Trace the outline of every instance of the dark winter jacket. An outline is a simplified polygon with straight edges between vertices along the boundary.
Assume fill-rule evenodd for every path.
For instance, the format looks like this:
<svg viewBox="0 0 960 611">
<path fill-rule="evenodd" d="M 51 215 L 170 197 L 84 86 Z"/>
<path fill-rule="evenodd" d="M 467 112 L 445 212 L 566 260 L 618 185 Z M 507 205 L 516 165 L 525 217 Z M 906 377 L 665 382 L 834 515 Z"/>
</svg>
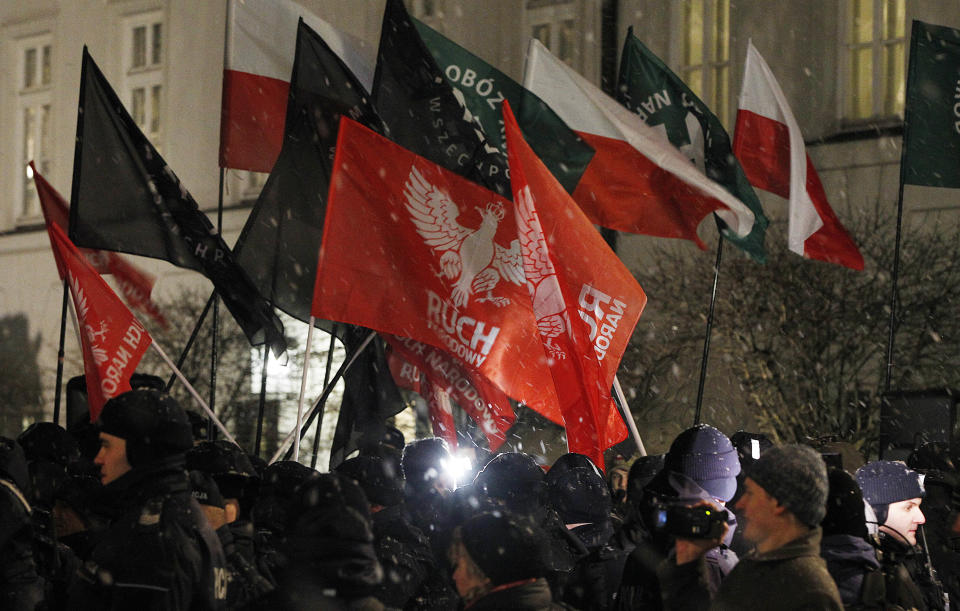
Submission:
<svg viewBox="0 0 960 611">
<path fill-rule="evenodd" d="M 943 605 L 937 601 L 937 588 L 930 582 L 929 574 L 924 571 L 923 563 L 919 548 L 907 545 L 891 536 L 881 535 L 880 544 L 880 557 L 883 573 L 885 577 L 887 600 L 895 602 L 906 610 L 915 608 L 921 611 L 943 609 Z"/>
<path fill-rule="evenodd" d="M 875 549 L 863 538 L 851 535 L 837 534 L 824 537 L 821 542 L 821 556 L 826 562 L 828 571 L 837 584 L 844 606 L 860 605 L 863 601 L 863 592 L 864 576 L 879 570 L 880 566 Z"/>
<path fill-rule="evenodd" d="M 587 555 L 580 559 L 572 571 L 564 577 L 555 589 L 555 597 L 577 609 L 603 610 L 612 608 L 620 583 L 629 550 L 624 547 L 622 539 L 617 537 L 610 520 L 602 522 L 582 525 L 571 530 L 588 551 Z"/>
<path fill-rule="evenodd" d="M 228 609 L 246 609 L 250 604 L 273 591 L 275 587 L 273 583 L 266 579 L 256 568 L 255 559 L 252 554 L 248 554 L 243 546 L 239 545 L 234 536 L 234 529 L 229 525 L 224 525 L 216 531 L 218 537 L 223 548 L 229 574 L 226 603 Z"/>
<path fill-rule="evenodd" d="M 26 498 L 18 486 L 8 479 L 0 478 L 0 609 L 35 609 L 44 597 L 44 584 L 38 575 L 34 557 L 33 536 L 33 527 L 30 516 L 31 508 Z"/>
<path fill-rule="evenodd" d="M 425 581 L 434 576 L 438 570 L 437 564 L 433 556 L 428 538 L 411 524 L 401 504 L 384 508 L 372 515 L 375 550 L 384 572 L 383 582 L 374 591 L 376 597 L 390 608 L 418 608 L 417 597 L 426 598 L 428 593 L 422 587 Z"/>
<path fill-rule="evenodd" d="M 98 540 L 70 593 L 70 606 L 74 608 L 157 610 L 221 609 L 226 599 L 228 575 L 222 547 L 215 533 L 205 521 L 201 508 L 192 496 L 189 481 L 180 461 L 173 459 L 134 469 L 106 486 L 104 490 L 120 500 L 118 516 Z"/>
<path fill-rule="evenodd" d="M 743 557 L 722 583 L 712 600 L 705 582 L 702 578 L 703 562 L 691 562 L 678 567 L 672 559 L 661 564 L 659 572 L 665 610 L 699 610 L 724 611 L 762 609 L 775 609 L 786 611 L 797 609 L 839 610 L 843 607 L 837 587 L 827 570 L 825 561 L 819 556 L 821 531 L 817 528 L 778 549 L 760 554 L 753 554 Z"/>
<path fill-rule="evenodd" d="M 550 611 L 568 609 L 572 608 L 565 605 L 553 602 L 549 586 L 545 579 L 533 579 L 520 582 L 501 585 L 482 597 L 465 607 L 465 611 Z"/>
</svg>

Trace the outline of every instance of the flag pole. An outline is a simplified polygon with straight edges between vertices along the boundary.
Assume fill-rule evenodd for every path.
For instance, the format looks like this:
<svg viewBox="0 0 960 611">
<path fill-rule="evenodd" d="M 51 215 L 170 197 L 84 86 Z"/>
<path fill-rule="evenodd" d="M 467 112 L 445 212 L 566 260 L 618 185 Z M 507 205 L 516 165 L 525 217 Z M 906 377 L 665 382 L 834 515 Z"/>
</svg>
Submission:
<svg viewBox="0 0 960 611">
<path fill-rule="evenodd" d="M 888 339 L 886 351 L 886 365 L 884 379 L 884 394 L 890 390 L 893 370 L 893 353 L 895 338 L 895 329 L 897 317 L 898 291 L 898 283 L 900 260 L 903 208 L 906 150 L 912 114 L 911 104 L 905 102 L 904 111 L 904 127 L 901 145 L 900 174 L 895 235 L 895 246 L 890 299 L 890 314 L 888 327 Z M 911 44 L 908 62 L 907 82 L 908 92 L 911 83 L 915 82 L 916 56 L 914 41 L 918 33 L 918 22 L 914 20 L 911 35 Z"/>
<path fill-rule="evenodd" d="M 239 446 L 235 439 L 225 427 L 210 408 L 203 400 L 194 388 L 185 377 L 180 370 L 160 347 L 156 341 L 152 341 L 151 346 L 157 351 L 160 356 L 172 369 L 174 373 L 180 380 L 197 403 L 204 411 L 208 417 L 220 430 L 229 441 Z"/>
<path fill-rule="evenodd" d="M 65 325 L 69 303 L 69 295 L 68 281 L 64 277 L 63 284 L 63 295 L 62 300 L 61 323 L 59 337 L 55 391 L 55 397 L 53 419 L 53 424 L 59 424 L 60 410 L 61 402 L 63 370 L 65 357 Z"/>
<path fill-rule="evenodd" d="M 296 463 L 299 459 L 299 441 L 302 440 L 300 433 L 302 429 L 303 415 L 303 405 L 310 360 L 310 353 L 315 320 L 314 316 L 310 315 L 309 324 L 304 356 L 304 364 L 298 403 L 296 426 L 295 430 L 298 436 L 298 442 L 293 445 L 293 459 Z"/>
<path fill-rule="evenodd" d="M 621 415 L 637 446 L 640 456 L 648 456 L 646 451 L 635 422 L 620 384 L 617 376 L 615 376 L 613 383 L 615 401 L 620 410 Z"/>
<path fill-rule="evenodd" d="M 703 351 L 695 412 L 694 425 L 700 424 L 701 419 L 702 403 L 710 344 L 715 309 L 718 281 L 723 249 L 723 241 L 722 232 L 718 232 L 718 245 L 710 303 L 705 334 Z"/>
<path fill-rule="evenodd" d="M 309 427 L 313 420 L 319 415 L 322 421 L 322 407 L 338 381 L 353 364 L 366 347 L 370 344 L 376 335 L 376 331 L 371 330 L 369 334 L 349 358 L 342 363 L 327 386 L 323 391 L 314 404 L 306 421 L 305 426 Z M 270 463 L 276 462 L 282 456 L 288 460 L 292 452 L 288 447 L 297 431 L 293 430 L 287 436 L 280 445 L 275 453 L 269 462 Z M 302 439 L 303 434 L 301 431 L 300 435 Z"/>
<path fill-rule="evenodd" d="M 267 367 L 269 356 L 269 345 L 264 342 L 263 349 L 260 391 L 259 396 L 258 418 L 257 425 L 254 449 L 254 453 L 258 458 L 260 453 L 265 407 L 266 386 L 267 378 Z"/>
<path fill-rule="evenodd" d="M 209 395 L 210 396 L 209 403 L 211 410 L 215 409 L 217 376 L 218 356 L 219 316 L 219 298 L 215 296 L 214 299 L 211 338 L 210 390 Z M 217 233 L 222 235 L 223 195 L 225 171 L 221 166 L 219 173 L 218 205 L 217 224 Z M 208 427 L 208 436 L 211 441 L 215 438 L 213 427 Z M 216 289 L 215 288 L 214 293 L 216 295 Z"/>
<path fill-rule="evenodd" d="M 334 323 L 334 327 L 330 335 L 327 354 L 327 358 L 323 385 L 325 389 L 328 386 L 332 369 L 332 359 L 335 346 L 335 341 L 336 323 Z M 313 454 L 311 458 L 311 468 L 316 469 L 318 457 L 320 441 L 320 437 L 322 420 L 318 420 L 313 446 Z"/>
<path fill-rule="evenodd" d="M 177 361 L 176 368 L 178 369 L 182 368 L 188 354 L 199 333 L 201 327 L 217 295 L 215 290 L 209 298 L 195 325 L 195 326 Z M 172 374 L 167 383 L 165 388 L 165 392 L 169 392 L 177 378 L 176 374 Z"/>
</svg>

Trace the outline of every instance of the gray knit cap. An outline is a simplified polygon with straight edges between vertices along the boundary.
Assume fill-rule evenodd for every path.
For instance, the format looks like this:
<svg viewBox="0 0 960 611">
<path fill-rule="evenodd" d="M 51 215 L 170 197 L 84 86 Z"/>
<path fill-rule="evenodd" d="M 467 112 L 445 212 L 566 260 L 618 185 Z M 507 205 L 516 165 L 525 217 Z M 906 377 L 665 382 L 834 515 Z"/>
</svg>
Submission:
<svg viewBox="0 0 960 611">
<path fill-rule="evenodd" d="M 819 526 L 825 515 L 829 486 L 826 466 L 820 455 L 810 447 L 799 445 L 788 445 L 772 448 L 766 452 L 749 468 L 746 475 L 784 506 L 801 522 L 811 527 Z"/>
</svg>

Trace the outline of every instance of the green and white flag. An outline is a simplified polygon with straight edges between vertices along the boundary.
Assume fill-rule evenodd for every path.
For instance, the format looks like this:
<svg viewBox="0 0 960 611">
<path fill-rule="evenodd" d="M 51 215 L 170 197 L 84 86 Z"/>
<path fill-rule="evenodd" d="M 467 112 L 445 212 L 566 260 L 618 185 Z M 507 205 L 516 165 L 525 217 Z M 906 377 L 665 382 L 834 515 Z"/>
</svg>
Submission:
<svg viewBox="0 0 960 611">
<path fill-rule="evenodd" d="M 910 62 L 906 93 L 904 148 L 901 173 L 903 184 L 947 188 L 960 188 L 960 31 L 951 28 L 927 24 L 914 20 L 912 26 Z"/>
<path fill-rule="evenodd" d="M 631 27 L 628 31 L 622 54 L 616 98 L 619 102 L 640 116 L 648 125 L 662 131 L 665 138 L 682 152 L 709 178 L 719 184 L 748 207 L 754 213 L 755 221 L 750 234 L 741 237 L 724 227 L 722 235 L 759 262 L 765 261 L 764 238 L 768 222 L 763 213 L 759 200 L 732 151 L 730 139 L 720 121 L 688 86 L 678 77 L 634 35 Z"/>
<path fill-rule="evenodd" d="M 542 100 L 502 72 L 421 22 L 413 19 L 420 36 L 455 91 L 462 95 L 461 102 L 483 128 L 489 142 L 506 152 L 501 104 L 506 98 L 514 111 L 526 140 L 567 192 L 572 193 L 595 151 L 559 118 Z"/>
</svg>

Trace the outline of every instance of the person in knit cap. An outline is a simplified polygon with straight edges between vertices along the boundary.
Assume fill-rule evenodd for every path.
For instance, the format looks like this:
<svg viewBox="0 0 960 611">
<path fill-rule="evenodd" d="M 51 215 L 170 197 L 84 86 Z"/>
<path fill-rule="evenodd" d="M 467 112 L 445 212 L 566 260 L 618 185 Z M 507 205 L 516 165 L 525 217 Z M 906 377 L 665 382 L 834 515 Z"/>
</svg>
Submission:
<svg viewBox="0 0 960 611">
<path fill-rule="evenodd" d="M 912 586 L 908 586 L 898 593 L 899 598 L 921 609 L 941 609 L 945 606 L 941 596 L 940 585 L 932 578 L 930 569 L 926 566 L 924 553 L 917 546 L 917 530 L 925 523 L 926 519 L 920 507 L 926 494 L 920 474 L 898 461 L 879 460 L 865 464 L 857 470 L 856 477 L 865 499 L 873 508 L 879 527 L 881 553 L 885 574 L 908 575 Z"/>
<path fill-rule="evenodd" d="M 736 450 L 726 435 L 714 427 L 706 424 L 699 424 L 682 432 L 673 442 L 663 460 L 663 468 L 645 485 L 640 503 L 635 502 L 632 491 L 628 493 L 631 505 L 639 505 L 635 517 L 624 526 L 625 535 L 634 545 L 626 564 L 618 597 L 622 608 L 660 609 L 662 605 L 662 593 L 656 569 L 671 553 L 674 543 L 673 535 L 658 527 L 657 514 L 665 504 L 694 505 L 704 501 L 722 507 L 732 498 L 736 490 L 740 464 Z M 727 547 L 736 529 L 736 519 L 732 512 L 728 512 L 729 527 L 722 544 L 706 552 L 704 576 L 709 592 L 715 592 L 723 580 L 736 564 L 738 556 Z"/>
<path fill-rule="evenodd" d="M 756 544 L 756 551 L 744 557 L 724 580 L 713 598 L 700 578 L 703 554 L 719 543 L 719 539 L 677 539 L 675 556 L 662 563 L 659 570 L 665 609 L 843 609 L 840 594 L 820 555 L 821 522 L 825 515 L 828 492 L 828 478 L 825 464 L 817 452 L 806 446 L 788 445 L 770 449 L 756 461 L 746 475 L 744 493 L 734 507 L 748 518 L 745 535 Z"/>
<path fill-rule="evenodd" d="M 544 542 L 545 535 L 536 522 L 525 516 L 520 516 L 503 510 L 474 515 L 455 529 L 449 552 L 450 563 L 454 566 L 453 576 L 457 590 L 464 602 L 464 608 L 473 611 L 508 610 L 526 611 L 564 609 L 569 607 L 553 602 L 550 588 L 544 576 L 549 572 L 548 549 Z"/>
</svg>

